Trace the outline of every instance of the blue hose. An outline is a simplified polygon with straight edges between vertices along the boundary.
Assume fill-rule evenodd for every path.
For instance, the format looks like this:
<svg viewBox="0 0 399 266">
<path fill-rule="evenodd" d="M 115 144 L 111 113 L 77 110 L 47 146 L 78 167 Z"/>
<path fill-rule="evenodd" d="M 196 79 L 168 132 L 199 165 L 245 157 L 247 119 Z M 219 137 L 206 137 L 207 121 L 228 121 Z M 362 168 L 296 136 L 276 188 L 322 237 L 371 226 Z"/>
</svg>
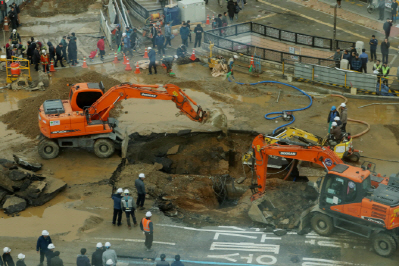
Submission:
<svg viewBox="0 0 399 266">
<path fill-rule="evenodd" d="M 274 81 L 261 81 L 259 82 L 253 83 L 249 83 L 249 85 L 255 85 L 267 83 L 272 83 L 284 85 L 295 89 L 299 91 L 303 94 L 309 98 L 310 102 L 308 106 L 303 108 L 289 110 L 285 110 L 280 112 L 272 112 L 265 114 L 265 118 L 268 120 L 278 119 L 276 118 L 282 117 L 284 111 L 285 112 L 289 112 L 302 111 L 307 109 L 311 107 L 313 102 L 311 96 L 302 90 L 292 85 L 280 82 Z M 283 127 L 287 126 L 295 122 L 295 118 L 292 114 L 293 120 L 286 124 L 280 126 L 273 130 L 273 134 L 279 129 Z M 245 83 L 235 82 L 240 85 L 244 85 L 248 83 Z M 277 115 L 272 117 L 267 117 L 271 115 Z M 228 77 L 229 82 L 231 82 L 230 78 Z"/>
</svg>

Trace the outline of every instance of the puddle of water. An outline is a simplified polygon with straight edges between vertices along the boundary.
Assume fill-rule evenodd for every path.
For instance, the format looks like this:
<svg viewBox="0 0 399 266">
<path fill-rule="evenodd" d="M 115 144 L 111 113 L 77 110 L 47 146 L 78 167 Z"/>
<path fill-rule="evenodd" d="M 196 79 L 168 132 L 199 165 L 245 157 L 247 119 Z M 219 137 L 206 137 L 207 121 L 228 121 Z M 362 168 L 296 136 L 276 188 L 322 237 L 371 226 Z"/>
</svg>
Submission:
<svg viewBox="0 0 399 266">
<path fill-rule="evenodd" d="M 11 90 L 5 89 L 1 91 L 0 92 L 0 115 L 4 114 L 12 110 L 14 110 L 18 109 L 18 101 L 22 99 L 28 98 L 35 94 L 36 93 L 26 91 L 24 90 L 13 91 Z"/>
<path fill-rule="evenodd" d="M 354 117 L 351 113 L 351 109 L 348 110 L 348 115 L 349 117 L 375 124 L 399 124 L 399 118 L 397 112 L 398 105 L 374 105 L 358 109 L 357 107 L 354 111 L 356 115 Z"/>
<path fill-rule="evenodd" d="M 272 95 L 267 95 L 255 97 L 246 97 L 241 95 L 231 94 L 226 94 L 218 93 L 223 95 L 234 99 L 245 103 L 252 104 L 256 104 L 262 107 L 268 107 L 270 102 L 272 98 Z"/>
<path fill-rule="evenodd" d="M 54 205 L 45 209 L 41 217 L 37 216 L 29 217 L 25 217 L 21 216 L 10 219 L 4 219 L 1 223 L 3 228 L 7 228 L 7 230 L 0 230 L 0 236 L 7 237 L 37 237 L 43 229 L 49 230 L 50 235 L 61 234 L 66 234 L 61 236 L 61 240 L 70 241 L 78 239 L 78 233 L 79 229 L 90 216 L 95 216 L 91 212 L 79 211 L 75 209 L 67 207 L 68 203 L 66 204 L 60 204 Z"/>
</svg>

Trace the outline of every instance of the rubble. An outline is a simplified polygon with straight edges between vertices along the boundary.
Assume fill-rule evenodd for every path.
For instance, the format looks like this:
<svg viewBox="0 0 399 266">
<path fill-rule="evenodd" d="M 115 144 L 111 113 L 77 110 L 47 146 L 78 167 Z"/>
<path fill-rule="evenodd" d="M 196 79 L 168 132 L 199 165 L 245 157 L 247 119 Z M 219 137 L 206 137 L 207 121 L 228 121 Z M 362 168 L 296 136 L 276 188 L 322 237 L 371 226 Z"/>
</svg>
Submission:
<svg viewBox="0 0 399 266">
<path fill-rule="evenodd" d="M 26 170 L 19 169 L 18 165 L 34 170 L 38 170 L 41 169 L 41 165 L 28 159 L 17 156 L 14 156 L 15 162 L 4 159 L 0 159 L 0 207 L 4 209 L 7 213 L 13 213 L 22 211 L 29 205 L 36 206 L 40 206 L 54 198 L 57 194 L 65 188 L 67 184 L 61 180 L 50 177 L 45 177 Z"/>
<path fill-rule="evenodd" d="M 41 170 L 42 166 L 43 165 L 39 163 L 23 157 L 19 155 L 13 155 L 14 160 L 18 166 L 19 166 L 27 170 L 30 170 L 35 172 Z"/>
</svg>

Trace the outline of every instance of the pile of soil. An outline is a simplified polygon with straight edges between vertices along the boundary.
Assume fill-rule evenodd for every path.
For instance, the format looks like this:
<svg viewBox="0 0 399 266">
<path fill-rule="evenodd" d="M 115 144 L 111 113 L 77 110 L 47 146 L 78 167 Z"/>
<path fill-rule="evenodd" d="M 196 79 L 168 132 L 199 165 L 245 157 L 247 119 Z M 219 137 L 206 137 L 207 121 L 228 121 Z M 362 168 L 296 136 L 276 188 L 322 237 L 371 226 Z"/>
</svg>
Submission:
<svg viewBox="0 0 399 266">
<path fill-rule="evenodd" d="M 87 0 L 83 1 L 77 0 L 64 1 L 56 0 L 36 0 L 29 4 L 28 4 L 26 9 L 29 15 L 35 17 L 46 17 L 53 16 L 59 14 L 75 14 L 82 13 L 88 11 L 88 7 L 96 2 L 96 0 Z"/>
<path fill-rule="evenodd" d="M 38 110 L 45 100 L 56 99 L 68 99 L 70 89 L 66 84 L 72 84 L 88 82 L 98 83 L 98 82 L 102 81 L 106 91 L 113 86 L 120 84 L 120 81 L 100 74 L 91 70 L 80 76 L 67 78 L 63 78 L 52 84 L 50 86 L 47 90 L 38 96 L 20 100 L 18 103 L 19 109 L 10 112 L 0 117 L 0 121 L 7 124 L 7 129 L 13 129 L 20 133 L 21 133 L 30 138 L 36 138 L 40 133 L 38 122 Z M 119 115 L 120 109 L 119 105 L 111 111 L 111 116 L 116 117 Z"/>
</svg>

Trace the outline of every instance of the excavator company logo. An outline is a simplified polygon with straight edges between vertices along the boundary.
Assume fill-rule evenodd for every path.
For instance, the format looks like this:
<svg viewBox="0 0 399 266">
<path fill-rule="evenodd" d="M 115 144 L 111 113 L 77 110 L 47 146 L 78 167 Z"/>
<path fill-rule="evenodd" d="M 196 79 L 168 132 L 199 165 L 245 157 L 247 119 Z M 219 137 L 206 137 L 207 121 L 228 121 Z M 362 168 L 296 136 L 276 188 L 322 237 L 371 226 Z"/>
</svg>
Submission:
<svg viewBox="0 0 399 266">
<path fill-rule="evenodd" d="M 332 166 L 333 163 L 331 159 L 330 158 L 326 158 L 325 161 L 326 166 Z"/>
<path fill-rule="evenodd" d="M 140 93 L 142 97 L 143 96 L 148 97 L 155 98 L 158 96 L 156 95 L 145 93 Z"/>
<path fill-rule="evenodd" d="M 295 152 L 279 152 L 280 155 L 290 156 L 294 156 L 298 154 Z"/>
<path fill-rule="evenodd" d="M 369 217 L 362 216 L 362 220 L 363 219 L 370 222 L 376 223 L 381 225 L 385 225 L 384 221 L 381 219 Z"/>
<path fill-rule="evenodd" d="M 76 130 L 69 130 L 55 131 L 51 132 L 51 134 L 57 134 L 68 133 L 72 132 L 81 131 L 78 129 L 74 129 Z"/>
</svg>

